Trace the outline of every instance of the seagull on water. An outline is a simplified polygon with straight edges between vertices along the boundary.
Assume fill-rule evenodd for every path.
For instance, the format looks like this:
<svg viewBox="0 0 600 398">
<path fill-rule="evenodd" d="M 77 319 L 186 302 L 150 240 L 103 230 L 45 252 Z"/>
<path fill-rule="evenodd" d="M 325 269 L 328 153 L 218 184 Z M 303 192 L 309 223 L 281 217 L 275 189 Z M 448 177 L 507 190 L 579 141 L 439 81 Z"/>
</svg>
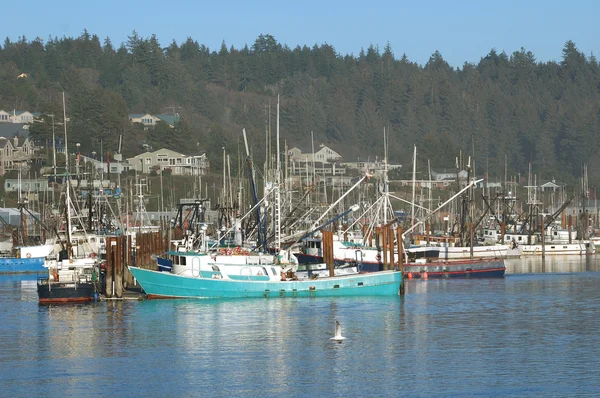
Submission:
<svg viewBox="0 0 600 398">
<path fill-rule="evenodd" d="M 342 328 L 340 322 L 336 320 L 336 324 L 335 333 L 334 337 L 330 338 L 330 340 L 336 341 L 341 343 L 341 342 L 346 338 L 342 336 Z"/>
</svg>

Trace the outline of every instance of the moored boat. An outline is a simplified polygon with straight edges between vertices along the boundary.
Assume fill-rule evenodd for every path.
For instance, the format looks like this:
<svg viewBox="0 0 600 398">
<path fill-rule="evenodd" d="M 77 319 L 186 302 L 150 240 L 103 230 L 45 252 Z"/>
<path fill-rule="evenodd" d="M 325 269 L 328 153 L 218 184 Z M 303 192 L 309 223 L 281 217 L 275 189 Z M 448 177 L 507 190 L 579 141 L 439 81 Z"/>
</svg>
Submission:
<svg viewBox="0 0 600 398">
<path fill-rule="evenodd" d="M 60 249 L 56 255 L 45 257 L 44 266 L 47 270 L 46 275 L 38 278 L 37 285 L 37 291 L 40 304 L 87 302 L 93 301 L 97 296 L 96 285 L 98 277 L 98 261 L 95 253 L 75 253 L 78 246 L 78 239 L 73 239 L 72 233 L 74 229 L 72 223 L 72 202 L 70 198 L 70 188 L 69 159 L 67 155 L 65 169 L 65 200 L 66 214 L 65 241 L 59 240 Z M 64 122 L 65 136 L 64 145 L 65 153 L 68 153 L 67 144 L 67 126 Z M 63 100 L 64 120 L 66 121 L 65 99 L 63 94 Z"/>
<path fill-rule="evenodd" d="M 430 262 L 420 261 L 404 264 L 404 275 L 408 278 L 415 278 L 424 277 L 426 272 L 427 277 L 438 278 L 487 278 L 502 277 L 505 275 L 506 267 L 503 259 L 472 259 L 467 260 L 441 261 L 434 261 Z"/>
<path fill-rule="evenodd" d="M 97 293 L 97 288 L 98 272 L 96 259 L 70 259 L 66 258 L 60 261 L 52 260 L 45 262 L 48 267 L 47 275 L 38 278 L 37 285 L 38 298 L 40 304 L 70 303 L 77 303 L 90 302 L 95 300 Z"/>
<path fill-rule="evenodd" d="M 390 295 L 398 294 L 403 275 L 398 271 L 389 271 L 328 277 L 321 277 L 301 279 L 282 271 L 282 267 L 272 263 L 260 263 L 257 257 L 249 256 L 242 261 L 242 255 L 238 264 L 230 263 L 226 264 L 215 262 L 214 258 L 206 254 L 189 252 L 191 253 L 181 253 L 174 259 L 172 272 L 161 272 L 130 266 L 129 269 L 149 298 L 211 298 L 288 297 Z"/>
<path fill-rule="evenodd" d="M 409 260 L 404 264 L 405 276 L 410 272 L 415 272 L 419 273 L 424 270 L 428 272 L 432 272 L 432 276 L 473 277 L 504 277 L 505 269 L 503 258 L 496 250 L 481 251 L 491 256 L 487 258 L 468 258 L 445 260 L 440 251 L 444 247 L 428 247 L 414 246 L 406 249 Z M 356 266 L 359 271 L 366 272 L 377 272 L 383 270 L 383 252 L 379 249 L 343 242 L 333 241 L 335 267 L 341 267 Z M 321 243 L 320 239 L 311 239 L 306 241 L 303 251 L 295 254 L 301 265 L 307 266 L 311 264 L 318 264 L 323 262 Z M 469 254 L 470 248 L 456 248 L 462 250 L 466 250 L 466 254 Z M 498 253 L 498 257 L 492 257 L 493 253 Z M 394 255 L 397 260 L 397 250 Z"/>
</svg>

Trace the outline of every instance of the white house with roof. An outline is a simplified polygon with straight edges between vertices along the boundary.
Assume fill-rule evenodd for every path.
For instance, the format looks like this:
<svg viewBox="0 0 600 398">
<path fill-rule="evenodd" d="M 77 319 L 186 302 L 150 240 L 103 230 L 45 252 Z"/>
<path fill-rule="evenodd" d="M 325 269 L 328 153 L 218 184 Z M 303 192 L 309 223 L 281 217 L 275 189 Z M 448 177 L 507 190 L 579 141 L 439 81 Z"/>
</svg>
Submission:
<svg viewBox="0 0 600 398">
<path fill-rule="evenodd" d="M 152 152 L 145 152 L 134 157 L 126 159 L 129 164 L 129 169 L 148 174 L 152 171 L 157 171 L 169 169 L 173 175 L 204 175 L 208 174 L 210 168 L 210 164 L 206 154 L 198 155 L 187 155 L 171 150 L 163 148 Z"/>
<path fill-rule="evenodd" d="M 288 150 L 288 155 L 290 160 L 294 162 L 334 162 L 339 161 L 342 157 L 341 155 L 329 147 L 321 143 L 313 154 L 312 148 L 304 148 L 294 147 Z"/>
<path fill-rule="evenodd" d="M 95 157 L 92 157 L 81 155 L 81 161 L 82 166 L 87 166 L 85 165 L 91 164 L 94 169 L 99 173 L 115 173 L 119 174 L 130 169 L 130 164 L 121 160 L 121 154 L 116 154 L 108 161 L 105 159 L 99 159 Z"/>
<path fill-rule="evenodd" d="M 33 112 L 17 110 L 13 110 L 12 112 L 8 112 L 0 109 L 0 122 L 9 123 L 20 123 L 29 124 L 34 122 L 36 118 L 40 117 L 41 113 L 37 112 Z"/>
<path fill-rule="evenodd" d="M 180 119 L 179 114 L 172 115 L 170 114 L 158 114 L 154 115 L 150 114 L 129 114 L 129 120 L 133 123 L 140 123 L 147 127 L 154 127 L 157 123 L 162 122 L 167 123 L 172 129 L 176 124 Z"/>
<path fill-rule="evenodd" d="M 376 156 L 374 161 L 369 161 L 359 160 L 351 162 L 341 162 L 341 165 L 349 169 L 358 170 L 362 172 L 367 171 L 372 172 L 379 171 L 383 171 L 386 167 L 386 166 L 382 159 L 378 159 Z M 402 165 L 398 164 L 387 163 L 387 170 L 390 171 L 402 168 Z"/>
</svg>

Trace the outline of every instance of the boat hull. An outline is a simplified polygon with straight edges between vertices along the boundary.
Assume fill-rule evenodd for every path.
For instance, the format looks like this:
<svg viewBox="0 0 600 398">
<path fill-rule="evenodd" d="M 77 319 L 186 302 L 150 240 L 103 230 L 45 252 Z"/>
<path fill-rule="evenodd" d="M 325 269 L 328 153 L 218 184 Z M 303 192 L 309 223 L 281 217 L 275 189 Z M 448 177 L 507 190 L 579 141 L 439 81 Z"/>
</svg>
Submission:
<svg viewBox="0 0 600 398">
<path fill-rule="evenodd" d="M 542 251 L 542 245 L 521 245 L 521 252 L 523 256 L 541 256 L 543 251 L 546 256 L 547 255 L 578 255 L 595 254 L 595 245 L 592 243 L 547 243 Z"/>
<path fill-rule="evenodd" d="M 0 258 L 0 273 L 34 273 L 44 271 L 44 258 L 13 258 Z"/>
<path fill-rule="evenodd" d="M 195 277 L 184 276 L 133 267 L 128 267 L 149 298 L 238 298 L 307 297 L 356 296 L 381 295 L 398 295 L 402 276 L 400 272 L 390 271 L 378 273 L 369 273 L 312 280 L 268 281 L 252 281 Z"/>
<path fill-rule="evenodd" d="M 503 259 L 480 259 L 472 260 L 467 260 L 435 261 L 429 262 L 404 264 L 404 275 L 407 276 L 410 272 L 413 276 L 418 277 L 422 271 L 426 271 L 430 277 L 458 277 L 466 278 L 477 277 L 482 278 L 499 277 L 503 277 L 506 269 Z M 377 272 L 383 270 L 383 264 L 380 262 L 363 262 L 357 265 L 359 272 Z M 310 264 L 322 262 L 322 257 L 314 256 L 300 253 L 296 254 L 301 264 Z M 339 260 L 334 260 L 335 266 L 338 267 L 346 264 L 347 262 Z"/>
<path fill-rule="evenodd" d="M 94 301 L 94 296 L 96 292 L 94 283 L 80 283 L 68 282 L 64 283 L 58 282 L 50 282 L 46 279 L 38 280 L 37 289 L 39 301 L 40 304 L 82 303 Z"/>
<path fill-rule="evenodd" d="M 404 264 L 404 274 L 409 278 L 415 278 L 424 277 L 426 271 L 428 278 L 485 278 L 504 277 L 506 269 L 505 264 L 503 260 L 470 260 L 466 261 L 455 261 L 422 263 L 414 263 Z"/>
<path fill-rule="evenodd" d="M 507 258 L 508 245 L 494 245 L 492 246 L 473 246 L 473 257 L 478 259 L 491 258 Z M 471 259 L 471 247 L 440 247 L 439 258 L 447 260 L 460 259 Z"/>
</svg>

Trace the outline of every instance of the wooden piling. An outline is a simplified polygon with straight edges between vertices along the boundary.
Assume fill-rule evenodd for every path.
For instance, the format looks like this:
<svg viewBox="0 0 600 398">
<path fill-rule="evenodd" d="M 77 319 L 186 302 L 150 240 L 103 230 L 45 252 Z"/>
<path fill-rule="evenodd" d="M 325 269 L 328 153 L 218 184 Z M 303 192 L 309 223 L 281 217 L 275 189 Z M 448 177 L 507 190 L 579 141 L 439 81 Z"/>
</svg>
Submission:
<svg viewBox="0 0 600 398">
<path fill-rule="evenodd" d="M 105 286 L 105 296 L 108 298 L 112 298 L 113 278 L 114 259 L 113 254 L 113 247 L 112 243 L 114 238 L 109 236 L 106 240 L 106 263 Z"/>
<path fill-rule="evenodd" d="M 541 215 L 540 217 L 541 223 L 540 221 L 541 239 L 541 243 L 542 249 L 541 253 L 542 259 L 542 265 L 544 265 L 545 259 L 545 232 L 543 215 Z"/>
<path fill-rule="evenodd" d="M 115 285 L 115 296 L 118 298 L 122 298 L 123 294 L 123 278 L 122 271 L 123 243 L 122 245 L 123 240 L 122 237 L 116 237 L 114 239 L 116 243 L 114 254 L 115 254 L 115 264 L 114 268 L 115 272 L 115 279 L 114 277 Z"/>
<path fill-rule="evenodd" d="M 381 231 L 381 246 L 383 265 L 383 270 L 387 270 L 388 268 L 388 248 L 387 250 L 388 242 L 388 231 L 387 227 L 382 227 L 380 231 Z"/>
<path fill-rule="evenodd" d="M 399 293 L 401 294 L 399 295 L 404 295 L 405 290 L 404 285 L 404 254 L 403 249 L 402 228 L 398 226 L 397 231 L 397 235 L 398 257 L 398 263 L 399 269 L 402 274 L 400 289 Z"/>
<path fill-rule="evenodd" d="M 129 235 L 127 235 L 126 244 L 127 245 L 126 252 L 126 259 L 125 264 L 126 266 L 131 265 L 132 265 L 132 237 Z M 130 271 L 126 268 L 125 275 L 126 273 L 126 282 L 128 287 L 130 287 L 134 285 L 134 280 L 133 276 Z"/>
<path fill-rule="evenodd" d="M 568 241 L 570 245 L 572 242 L 571 234 L 572 228 L 572 217 L 570 214 L 568 217 Z"/>
<path fill-rule="evenodd" d="M 473 226 L 473 222 L 471 220 L 469 224 L 470 242 L 470 258 L 473 259 L 473 252 L 474 240 L 474 236 L 473 232 L 474 232 Z"/>
<path fill-rule="evenodd" d="M 394 232 L 392 228 L 388 226 L 388 249 L 389 253 L 388 262 L 388 270 L 390 270 L 394 269 L 395 263 L 394 254 L 395 250 L 394 243 Z"/>
<path fill-rule="evenodd" d="M 329 272 L 329 276 L 334 276 L 335 272 L 334 271 L 334 267 L 333 244 L 333 232 L 322 230 L 322 242 L 323 260 L 327 265 Z"/>
</svg>

